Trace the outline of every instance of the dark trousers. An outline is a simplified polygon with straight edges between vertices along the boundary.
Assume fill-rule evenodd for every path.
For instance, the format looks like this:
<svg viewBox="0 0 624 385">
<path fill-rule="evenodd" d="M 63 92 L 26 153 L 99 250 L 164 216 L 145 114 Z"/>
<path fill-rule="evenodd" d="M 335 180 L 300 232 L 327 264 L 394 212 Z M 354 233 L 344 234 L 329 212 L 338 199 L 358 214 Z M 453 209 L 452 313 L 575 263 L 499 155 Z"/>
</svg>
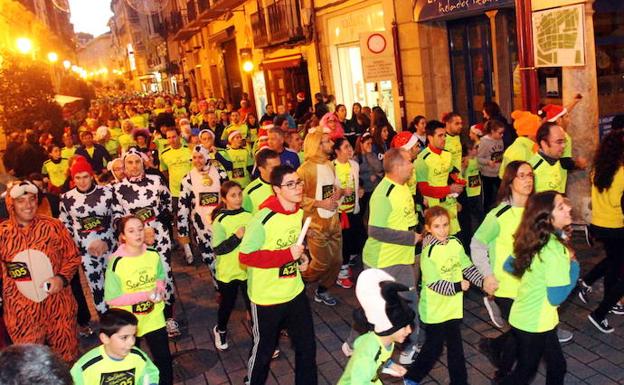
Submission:
<svg viewBox="0 0 624 385">
<path fill-rule="evenodd" d="M 169 341 L 166 329 L 164 327 L 146 334 L 139 338 L 137 338 L 136 345 L 138 346 L 141 340 L 145 340 L 152 355 L 154 364 L 158 368 L 160 377 L 159 385 L 173 385 L 173 379 L 172 358 L 169 347 Z"/>
<path fill-rule="evenodd" d="M 425 342 L 415 361 L 409 368 L 405 377 L 416 382 L 420 383 L 431 370 L 441 354 L 445 343 L 447 348 L 447 355 L 448 371 L 451 385 L 467 385 L 467 376 L 462 339 L 460 327 L 461 323 L 461 319 L 455 319 L 436 324 L 425 324 L 426 332 Z"/>
<path fill-rule="evenodd" d="M 599 241 L 603 243 L 605 254 L 605 258 L 602 260 L 590 271 L 582 278 L 586 284 L 591 285 L 603 276 L 604 278 L 604 298 L 606 298 L 616 285 L 619 279 L 623 277 L 622 272 L 622 268 L 624 264 L 624 228 L 613 229 L 600 227 L 592 225 L 591 230 L 592 235 Z"/>
<path fill-rule="evenodd" d="M 77 321 L 79 326 L 87 326 L 91 319 L 90 311 L 83 291 L 78 271 L 73 277 L 70 282 L 72 292 L 78 306 L 77 315 Z"/>
<path fill-rule="evenodd" d="M 227 331 L 227 325 L 232 312 L 235 306 L 239 288 L 242 294 L 246 309 L 250 312 L 250 304 L 247 292 L 247 282 L 240 280 L 234 280 L 227 283 L 219 281 L 217 281 L 219 293 L 221 294 L 221 300 L 219 304 L 217 329 L 221 331 Z"/>
<path fill-rule="evenodd" d="M 541 359 L 544 358 L 546 366 L 546 385 L 563 385 L 567 366 L 560 344 L 558 340 L 556 328 L 552 330 L 542 333 L 529 333 L 512 327 L 512 331 L 518 343 L 517 352 L 518 361 L 516 367 L 508 376 L 504 378 L 501 384 L 506 385 L 528 385 L 534 377 L 537 371 Z"/>
<path fill-rule="evenodd" d="M 513 333 L 509 329 L 508 331 L 491 340 L 491 346 L 493 349 L 496 356 L 499 357 L 499 374 L 503 375 L 509 373 L 513 367 L 513 366 L 516 361 L 516 350 L 517 342 Z M 514 300 L 509 298 L 495 297 L 494 299 L 500 310 L 503 318 L 507 321 L 509 321 L 509 315 Z"/>
<path fill-rule="evenodd" d="M 483 204 L 484 212 L 488 212 L 494 207 L 496 203 L 496 199 L 500 185 L 501 181 L 499 177 L 490 177 L 481 175 L 482 185 L 483 199 L 484 197 Z"/>
<path fill-rule="evenodd" d="M 471 197 L 464 196 L 461 203 L 462 207 L 460 212 L 458 214 L 458 219 L 461 229 L 457 236 L 463 244 L 466 253 L 470 256 L 470 242 L 474 233 L 483 220 L 483 206 L 482 195 Z"/>
<path fill-rule="evenodd" d="M 351 255 L 358 255 L 362 252 L 362 248 L 365 240 L 364 236 L 365 232 L 362 223 L 362 219 L 360 214 L 347 213 L 347 217 L 349 222 L 349 228 L 342 228 L 342 235 L 343 239 L 342 246 L 342 251 L 343 259 L 342 264 L 345 265 L 349 263 Z"/>
<path fill-rule="evenodd" d="M 310 306 L 304 290 L 291 301 L 282 304 L 266 306 L 262 306 L 251 303 L 251 308 L 253 327 L 253 344 L 250 354 L 248 369 L 249 385 L 264 385 L 268 376 L 270 364 L 280 330 L 285 328 L 294 346 L 295 354 L 295 385 L 317 385 L 316 347 L 313 321 Z"/>
</svg>

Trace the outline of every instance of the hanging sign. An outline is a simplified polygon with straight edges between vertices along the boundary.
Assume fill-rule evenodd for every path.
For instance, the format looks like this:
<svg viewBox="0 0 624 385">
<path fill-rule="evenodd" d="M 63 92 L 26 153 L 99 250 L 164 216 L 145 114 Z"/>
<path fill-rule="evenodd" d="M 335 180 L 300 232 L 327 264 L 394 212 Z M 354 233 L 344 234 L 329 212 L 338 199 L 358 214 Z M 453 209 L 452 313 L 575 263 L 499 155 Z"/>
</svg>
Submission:
<svg viewBox="0 0 624 385">
<path fill-rule="evenodd" d="M 384 31 L 360 34 L 360 48 L 362 59 L 362 66 L 364 81 L 368 83 L 389 80 L 394 81 L 396 77 L 396 68 L 393 42 L 391 33 Z"/>
<path fill-rule="evenodd" d="M 453 19 L 481 14 L 488 10 L 514 6 L 514 0 L 418 0 L 415 10 L 415 20 L 420 22 L 422 21 L 445 20 Z"/>
</svg>

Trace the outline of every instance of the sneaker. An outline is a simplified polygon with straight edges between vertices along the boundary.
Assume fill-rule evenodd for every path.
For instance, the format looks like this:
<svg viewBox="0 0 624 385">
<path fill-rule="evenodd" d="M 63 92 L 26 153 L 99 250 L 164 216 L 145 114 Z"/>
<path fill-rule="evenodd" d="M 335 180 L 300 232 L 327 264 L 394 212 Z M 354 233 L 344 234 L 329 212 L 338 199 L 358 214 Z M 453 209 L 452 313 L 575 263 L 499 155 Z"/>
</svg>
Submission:
<svg viewBox="0 0 624 385">
<path fill-rule="evenodd" d="M 503 319 L 499 308 L 495 301 L 488 296 L 484 296 L 483 299 L 484 304 L 488 312 L 490 318 L 492 322 L 496 327 L 500 329 L 504 327 L 505 323 L 504 319 Z"/>
<path fill-rule="evenodd" d="M 88 325 L 84 325 L 86 326 L 79 326 L 79 336 L 82 338 L 86 338 L 90 337 L 94 333 L 92 328 Z"/>
<path fill-rule="evenodd" d="M 349 289 L 353 287 L 353 283 L 351 279 L 348 276 L 343 278 L 339 277 L 337 279 L 336 284 L 341 287 L 345 289 Z"/>
<path fill-rule="evenodd" d="M 595 313 L 589 313 L 588 318 L 593 325 L 600 331 L 607 334 L 612 333 L 614 332 L 614 328 L 610 327 L 608 322 L 606 318 L 600 320 L 593 314 Z"/>
<path fill-rule="evenodd" d="M 276 359 L 279 358 L 280 354 L 280 349 L 278 348 L 276 348 L 273 353 L 272 355 L 272 359 Z"/>
<path fill-rule="evenodd" d="M 588 303 L 589 294 L 592 292 L 592 287 L 588 285 L 581 279 L 579 279 L 578 282 L 579 289 L 578 296 L 581 301 L 586 304 Z"/>
<path fill-rule="evenodd" d="M 493 348 L 491 339 L 487 338 L 481 338 L 478 344 L 478 349 L 483 353 L 493 366 L 498 367 L 500 362 L 500 358 Z"/>
<path fill-rule="evenodd" d="M 217 329 L 217 326 L 214 326 L 213 329 L 214 340 L 215 346 L 218 350 L 223 351 L 228 349 L 229 347 L 227 340 L 227 332 L 225 331 L 221 331 Z"/>
<path fill-rule="evenodd" d="M 344 342 L 341 347 L 341 349 L 343 353 L 346 357 L 351 357 L 352 353 L 353 355 L 353 350 L 349 344 L 347 343 L 349 342 Z"/>
<path fill-rule="evenodd" d="M 415 381 L 408 379 L 404 377 L 403 380 L 403 384 L 406 385 L 419 385 L 419 383 Z"/>
<path fill-rule="evenodd" d="M 557 330 L 557 334 L 559 342 L 562 343 L 568 342 L 572 340 L 573 338 L 573 334 L 571 331 L 558 327 Z"/>
<path fill-rule="evenodd" d="M 402 365 L 409 365 L 413 363 L 415 359 L 415 356 L 419 353 L 421 348 L 419 345 L 415 344 L 411 344 L 411 346 L 407 349 L 403 350 L 400 354 L 399 359 L 399 363 Z"/>
<path fill-rule="evenodd" d="M 168 336 L 168 338 L 175 338 L 181 335 L 178 322 L 174 319 L 170 318 L 166 320 L 166 328 Z"/>
<path fill-rule="evenodd" d="M 620 303 L 618 303 L 612 307 L 610 311 L 613 314 L 620 315 L 624 315 L 624 305 Z"/>
<path fill-rule="evenodd" d="M 314 298 L 315 302 L 322 303 L 328 306 L 335 306 L 337 303 L 336 299 L 333 297 L 327 292 L 319 293 L 317 289 L 315 292 Z"/>
</svg>

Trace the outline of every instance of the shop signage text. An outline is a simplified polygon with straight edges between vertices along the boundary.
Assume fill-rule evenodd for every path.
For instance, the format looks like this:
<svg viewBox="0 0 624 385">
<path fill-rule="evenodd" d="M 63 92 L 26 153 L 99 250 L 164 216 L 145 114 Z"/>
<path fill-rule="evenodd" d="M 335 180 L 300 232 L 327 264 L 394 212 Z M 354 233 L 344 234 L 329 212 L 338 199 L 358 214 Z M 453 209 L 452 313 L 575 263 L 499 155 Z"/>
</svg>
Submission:
<svg viewBox="0 0 624 385">
<path fill-rule="evenodd" d="M 417 21 L 443 20 L 469 16 L 481 13 L 489 9 L 514 6 L 514 0 L 421 0 L 422 4 L 420 11 L 417 15 Z"/>
</svg>

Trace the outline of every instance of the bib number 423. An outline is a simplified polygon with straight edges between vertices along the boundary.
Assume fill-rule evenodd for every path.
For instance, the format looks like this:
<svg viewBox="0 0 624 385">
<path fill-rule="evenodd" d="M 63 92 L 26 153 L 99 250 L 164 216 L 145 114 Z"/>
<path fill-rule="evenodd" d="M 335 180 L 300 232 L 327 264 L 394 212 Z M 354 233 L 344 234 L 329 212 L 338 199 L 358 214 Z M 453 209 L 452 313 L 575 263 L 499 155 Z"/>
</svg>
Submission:
<svg viewBox="0 0 624 385">
<path fill-rule="evenodd" d="M 292 278 L 296 277 L 298 266 L 296 261 L 293 261 L 281 266 L 279 269 L 279 278 Z"/>
</svg>

